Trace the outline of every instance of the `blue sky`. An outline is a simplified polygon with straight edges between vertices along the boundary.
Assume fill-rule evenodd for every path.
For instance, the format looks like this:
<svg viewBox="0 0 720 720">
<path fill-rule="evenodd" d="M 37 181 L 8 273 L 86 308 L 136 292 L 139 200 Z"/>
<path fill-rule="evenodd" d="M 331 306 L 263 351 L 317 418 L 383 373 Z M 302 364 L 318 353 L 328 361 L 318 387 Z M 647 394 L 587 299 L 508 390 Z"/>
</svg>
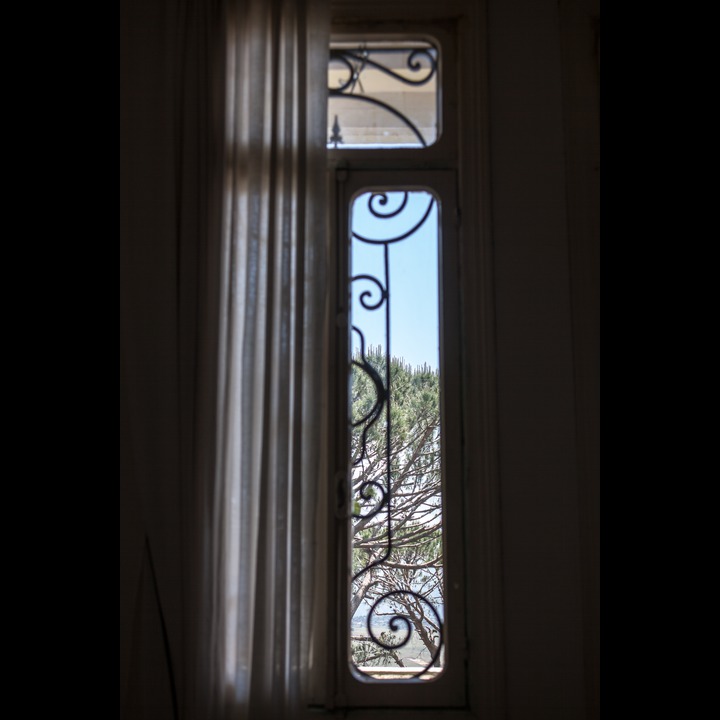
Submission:
<svg viewBox="0 0 720 720">
<path fill-rule="evenodd" d="M 389 244 L 391 334 L 391 355 L 403 357 L 411 366 L 426 364 L 438 368 L 439 340 L 438 313 L 438 224 L 437 201 L 422 227 L 405 239 Z M 378 220 L 368 210 L 369 193 L 357 196 L 352 209 L 352 230 L 366 237 L 378 239 L 397 236 L 412 228 L 422 217 L 432 197 L 429 193 L 422 191 L 411 191 L 405 209 L 394 219 Z M 385 345 L 385 307 L 371 312 L 361 307 L 358 298 L 363 290 L 373 291 L 370 303 L 378 299 L 377 289 L 370 281 L 356 281 L 353 286 L 352 323 L 362 329 L 368 345 Z M 369 245 L 353 238 L 352 247 L 352 275 L 369 274 L 384 282 L 383 245 Z M 389 213 L 401 203 L 403 193 L 388 193 L 388 203 L 384 206 L 374 204 L 375 210 Z M 359 347 L 358 333 L 353 333 L 353 347 Z"/>
</svg>

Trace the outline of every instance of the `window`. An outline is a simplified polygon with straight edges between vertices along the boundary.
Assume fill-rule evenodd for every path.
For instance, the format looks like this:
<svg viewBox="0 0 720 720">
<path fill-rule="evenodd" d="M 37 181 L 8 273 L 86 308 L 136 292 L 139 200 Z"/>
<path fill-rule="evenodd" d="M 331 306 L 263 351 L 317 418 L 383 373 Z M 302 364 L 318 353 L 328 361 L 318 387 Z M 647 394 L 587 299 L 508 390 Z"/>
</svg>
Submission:
<svg viewBox="0 0 720 720">
<path fill-rule="evenodd" d="M 365 40 L 359 41 L 337 41 L 331 44 L 328 78 L 329 100 L 328 107 L 329 147 L 368 148 L 426 147 L 436 141 L 439 129 L 438 98 L 438 51 L 436 46 L 426 40 Z"/>
<path fill-rule="evenodd" d="M 446 654 L 445 621 L 443 462 L 447 441 L 442 434 L 443 382 L 438 299 L 441 199 L 429 190 L 397 188 L 387 191 L 382 187 L 364 190 L 351 201 L 350 284 L 350 454 L 352 578 L 349 603 L 351 668 L 369 678 L 391 680 L 414 677 L 431 680 L 444 671 Z"/>
<path fill-rule="evenodd" d="M 336 543 L 341 567 L 337 588 L 339 662 L 343 693 L 351 705 L 385 704 L 462 705 L 464 701 L 464 593 L 462 585 L 462 522 L 459 477 L 458 303 L 456 294 L 457 252 L 455 177 L 449 170 L 412 170 L 410 184 L 407 171 L 378 169 L 340 172 L 337 204 L 344 210 L 339 226 L 347 229 L 338 245 L 338 275 L 341 327 L 337 335 L 337 416 L 350 422 L 338 424 L 337 453 L 339 494 Z"/>
<path fill-rule="evenodd" d="M 337 315 L 332 466 L 336 469 L 336 523 L 330 544 L 338 551 L 334 568 L 336 661 L 333 703 L 350 707 L 462 707 L 466 705 L 464 548 L 462 502 L 459 286 L 456 102 L 456 72 L 452 27 L 407 26 L 403 34 L 338 27 L 331 44 L 329 65 L 328 142 L 335 211 L 335 296 Z"/>
</svg>

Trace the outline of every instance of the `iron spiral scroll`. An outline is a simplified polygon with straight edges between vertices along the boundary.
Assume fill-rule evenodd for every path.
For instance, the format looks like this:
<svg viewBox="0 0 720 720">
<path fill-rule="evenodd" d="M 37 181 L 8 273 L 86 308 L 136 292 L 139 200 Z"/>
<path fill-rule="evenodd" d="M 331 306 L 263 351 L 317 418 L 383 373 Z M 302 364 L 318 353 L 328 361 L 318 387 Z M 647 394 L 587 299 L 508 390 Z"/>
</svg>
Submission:
<svg viewBox="0 0 720 720">
<path fill-rule="evenodd" d="M 366 69 L 371 68 L 384 74 L 399 84 L 414 87 L 425 85 L 438 75 L 437 51 L 431 46 L 414 47 L 372 48 L 364 47 L 350 49 L 333 47 L 330 51 L 329 62 L 331 66 L 340 67 L 347 75 L 340 79 L 338 87 L 328 87 L 330 98 L 342 98 L 372 105 L 382 109 L 400 120 L 412 133 L 421 147 L 427 147 L 428 143 L 416 124 L 398 108 L 376 97 L 365 93 L 362 83 L 362 74 Z M 399 73 L 381 62 L 378 58 L 387 55 L 401 57 L 410 75 Z M 336 147 L 343 142 L 339 120 L 336 114 L 328 144 Z"/>
<path fill-rule="evenodd" d="M 393 429 L 391 410 L 392 392 L 390 332 L 390 246 L 410 237 L 424 225 L 435 203 L 434 197 L 430 194 L 428 204 L 420 208 L 419 214 L 408 218 L 408 191 L 379 191 L 367 193 L 367 211 L 381 222 L 393 220 L 392 230 L 383 237 L 369 237 L 352 230 L 352 240 L 378 247 L 382 255 L 384 278 L 364 272 L 353 275 L 350 281 L 361 307 L 370 312 L 385 313 L 385 329 L 383 362 L 374 363 L 374 357 L 367 351 L 365 333 L 354 323 L 351 330 L 359 340 L 359 351 L 351 360 L 352 367 L 369 378 L 375 401 L 358 413 L 359 417 L 350 419 L 351 430 L 357 438 L 357 449 L 352 460 L 356 505 L 366 507 L 365 511 L 356 510 L 352 515 L 355 530 L 365 527 L 369 521 L 384 512 L 384 528 L 380 536 L 384 543 L 373 544 L 369 552 L 374 556 L 353 573 L 352 584 L 363 582 L 363 575 L 371 585 L 374 575 L 366 576 L 374 568 L 388 566 L 395 543 L 393 516 L 394 505 L 393 486 L 397 473 L 391 448 Z M 377 647 L 392 653 L 408 644 L 414 632 L 430 633 L 433 637 L 425 644 L 432 656 L 425 665 L 408 673 L 413 678 L 422 678 L 438 661 L 443 645 L 443 621 L 431 598 L 409 586 L 399 586 L 375 596 L 368 595 L 366 601 L 371 604 L 366 623 L 367 636 Z M 384 415 L 385 422 L 384 471 L 379 475 L 364 477 L 363 462 L 368 456 L 368 435 Z M 378 635 L 371 624 L 381 618 L 386 620 L 390 633 Z M 369 289 L 360 290 L 360 283 L 368 284 Z M 402 604 L 406 609 L 405 613 L 398 608 Z"/>
</svg>

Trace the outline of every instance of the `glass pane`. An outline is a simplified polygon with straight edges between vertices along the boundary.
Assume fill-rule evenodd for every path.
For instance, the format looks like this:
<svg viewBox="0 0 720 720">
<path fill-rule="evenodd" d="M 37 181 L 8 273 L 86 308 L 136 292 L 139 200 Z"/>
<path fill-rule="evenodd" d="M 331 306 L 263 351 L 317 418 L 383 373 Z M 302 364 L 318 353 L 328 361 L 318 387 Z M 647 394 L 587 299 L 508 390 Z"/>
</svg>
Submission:
<svg viewBox="0 0 720 720">
<path fill-rule="evenodd" d="M 328 148 L 377 147 L 381 148 L 422 147 L 433 144 L 438 139 L 438 51 L 429 43 L 421 41 L 397 42 L 331 43 L 328 73 L 329 100 L 328 105 Z"/>
<path fill-rule="evenodd" d="M 384 681 L 408 678 L 433 679 L 444 666 L 443 627 L 444 602 L 439 345 L 438 270 L 438 201 L 429 191 L 364 192 L 352 204 L 351 281 L 351 372 L 350 376 L 352 511 L 352 577 L 350 593 L 350 628 L 351 666 L 365 677 Z"/>
</svg>

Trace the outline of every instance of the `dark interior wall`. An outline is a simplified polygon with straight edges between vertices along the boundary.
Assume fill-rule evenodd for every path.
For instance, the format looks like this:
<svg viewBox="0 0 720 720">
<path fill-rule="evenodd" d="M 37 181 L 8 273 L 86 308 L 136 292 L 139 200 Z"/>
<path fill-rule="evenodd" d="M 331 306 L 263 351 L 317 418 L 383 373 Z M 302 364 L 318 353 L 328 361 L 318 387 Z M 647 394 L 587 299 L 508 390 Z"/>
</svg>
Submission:
<svg viewBox="0 0 720 720">
<path fill-rule="evenodd" d="M 594 31 L 598 4 L 581 0 L 574 2 L 510 0 L 488 3 L 492 221 L 495 264 L 500 489 L 507 705 L 509 718 L 530 720 L 596 717 L 597 583 L 597 352 L 597 156 L 598 70 Z"/>
<path fill-rule="evenodd" d="M 141 2 L 127 0 L 121 3 L 121 120 L 120 173 L 121 195 L 120 290 L 121 373 L 120 606 L 121 693 L 123 717 L 141 720 L 172 718 L 170 679 L 166 660 L 164 630 L 169 631 L 172 650 L 177 653 L 182 635 L 180 555 L 171 549 L 180 547 L 178 411 L 177 340 L 178 336 L 175 154 L 173 4 L 164 0 Z M 156 589 L 162 595 L 165 629 L 160 619 Z M 148 547 L 154 556 L 151 566 Z"/>
</svg>

